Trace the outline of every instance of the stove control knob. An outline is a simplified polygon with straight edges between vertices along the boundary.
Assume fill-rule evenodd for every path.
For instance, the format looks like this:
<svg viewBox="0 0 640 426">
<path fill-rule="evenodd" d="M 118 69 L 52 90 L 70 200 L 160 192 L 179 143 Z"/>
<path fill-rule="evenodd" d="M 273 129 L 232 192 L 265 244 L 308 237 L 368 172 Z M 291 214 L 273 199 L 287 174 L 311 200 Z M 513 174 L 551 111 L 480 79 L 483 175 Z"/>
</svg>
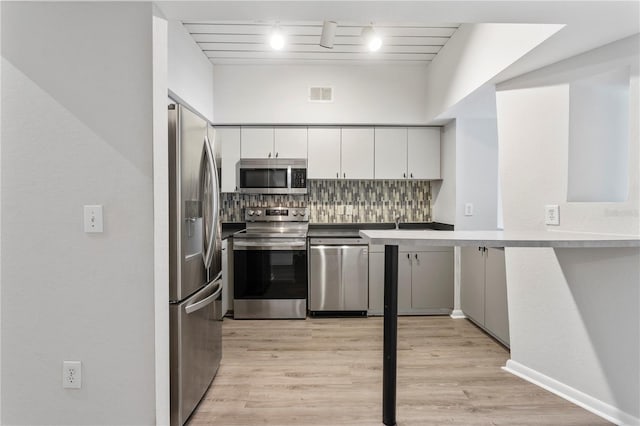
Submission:
<svg viewBox="0 0 640 426">
<path fill-rule="evenodd" d="M 300 216 L 305 216 L 305 210 L 299 210 L 298 213 Z"/>
<path fill-rule="evenodd" d="M 254 215 L 254 211 L 253 210 L 249 210 L 248 213 L 249 216 L 253 216 Z"/>
<path fill-rule="evenodd" d="M 261 210 L 257 210 L 256 213 L 257 216 L 261 216 L 262 215 L 262 211 Z"/>
<path fill-rule="evenodd" d="M 298 214 L 299 213 L 295 210 L 293 210 L 292 213 L 293 216 L 297 216 Z"/>
</svg>

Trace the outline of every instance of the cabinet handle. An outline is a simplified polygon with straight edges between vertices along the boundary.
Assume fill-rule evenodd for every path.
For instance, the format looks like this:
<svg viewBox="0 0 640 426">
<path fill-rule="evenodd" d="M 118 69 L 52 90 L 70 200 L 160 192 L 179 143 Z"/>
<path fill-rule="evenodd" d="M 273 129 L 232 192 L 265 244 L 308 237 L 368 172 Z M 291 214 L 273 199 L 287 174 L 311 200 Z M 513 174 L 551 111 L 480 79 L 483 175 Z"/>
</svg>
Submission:
<svg viewBox="0 0 640 426">
<path fill-rule="evenodd" d="M 271 152 L 268 153 L 268 158 L 271 158 Z"/>
<path fill-rule="evenodd" d="M 346 178 L 346 173 L 343 173 L 343 177 Z"/>
<path fill-rule="evenodd" d="M 406 173 L 403 173 L 403 178 L 406 178 Z"/>
<path fill-rule="evenodd" d="M 419 260 L 418 258 L 418 255 L 416 252 L 415 257 L 416 258 L 414 259 Z"/>
<path fill-rule="evenodd" d="M 413 173 L 411 173 L 410 176 L 413 180 Z"/>
<path fill-rule="evenodd" d="M 277 151 L 275 157 L 278 158 L 279 154 Z"/>
<path fill-rule="evenodd" d="M 336 178 L 339 178 L 339 174 L 337 171 L 336 176 Z"/>
</svg>

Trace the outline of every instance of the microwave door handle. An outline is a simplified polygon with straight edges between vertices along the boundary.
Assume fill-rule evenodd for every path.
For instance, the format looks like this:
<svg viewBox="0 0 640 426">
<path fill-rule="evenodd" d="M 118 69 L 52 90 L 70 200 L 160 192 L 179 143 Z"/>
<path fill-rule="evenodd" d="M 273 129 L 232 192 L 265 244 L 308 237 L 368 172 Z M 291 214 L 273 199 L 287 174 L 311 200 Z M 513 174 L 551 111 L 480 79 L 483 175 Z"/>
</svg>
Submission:
<svg viewBox="0 0 640 426">
<path fill-rule="evenodd" d="M 208 167 L 210 181 L 205 183 L 209 185 L 214 194 L 217 189 L 215 186 L 215 179 L 214 174 L 216 173 L 212 150 L 207 136 L 205 136 L 204 143 L 206 163 L 204 167 Z M 208 234 L 203 257 L 204 263 L 207 269 L 210 267 L 214 253 L 215 229 L 215 222 L 210 223 L 205 223 L 205 229 L 209 226 L 210 231 Z M 212 194 L 211 201 L 211 206 L 212 214 L 215 218 L 215 210 L 216 206 L 215 195 Z M 206 176 L 204 169 L 203 170 L 203 175 Z M 204 191 L 203 192 L 203 198 L 204 196 Z"/>
</svg>

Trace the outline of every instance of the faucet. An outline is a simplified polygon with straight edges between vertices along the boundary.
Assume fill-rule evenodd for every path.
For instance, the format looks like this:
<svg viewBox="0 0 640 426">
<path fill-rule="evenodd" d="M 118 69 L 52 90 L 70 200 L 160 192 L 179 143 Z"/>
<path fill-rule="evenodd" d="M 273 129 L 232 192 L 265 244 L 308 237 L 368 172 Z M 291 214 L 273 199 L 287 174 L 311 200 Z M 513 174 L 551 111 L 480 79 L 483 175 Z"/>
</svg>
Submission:
<svg viewBox="0 0 640 426">
<path fill-rule="evenodd" d="M 399 225 L 401 217 L 400 216 L 396 216 L 398 217 L 395 217 L 395 228 L 396 230 L 399 229 Z"/>
</svg>

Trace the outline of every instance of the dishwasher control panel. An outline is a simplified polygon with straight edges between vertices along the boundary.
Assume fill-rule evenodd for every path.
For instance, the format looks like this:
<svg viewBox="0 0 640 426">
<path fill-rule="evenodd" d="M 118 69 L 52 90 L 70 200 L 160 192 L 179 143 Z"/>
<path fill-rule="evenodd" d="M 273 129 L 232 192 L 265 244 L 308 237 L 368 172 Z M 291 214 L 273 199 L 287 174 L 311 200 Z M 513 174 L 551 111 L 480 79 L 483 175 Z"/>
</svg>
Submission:
<svg viewBox="0 0 640 426">
<path fill-rule="evenodd" d="M 368 242 L 364 239 L 360 237 L 349 237 L 345 238 L 327 237 L 313 237 L 315 238 L 310 238 L 309 243 L 311 245 L 362 245 L 367 246 Z"/>
</svg>

